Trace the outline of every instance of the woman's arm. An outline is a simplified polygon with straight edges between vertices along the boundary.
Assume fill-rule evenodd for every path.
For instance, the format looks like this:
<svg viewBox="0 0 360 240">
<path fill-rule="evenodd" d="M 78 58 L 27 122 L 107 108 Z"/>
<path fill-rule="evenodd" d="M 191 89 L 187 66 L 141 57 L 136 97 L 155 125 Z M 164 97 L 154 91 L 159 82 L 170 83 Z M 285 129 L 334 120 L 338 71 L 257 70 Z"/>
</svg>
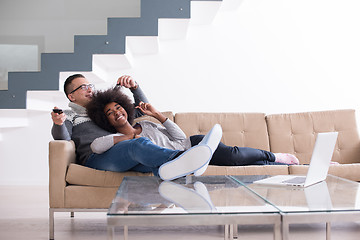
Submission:
<svg viewBox="0 0 360 240">
<path fill-rule="evenodd" d="M 175 140 L 185 140 L 187 138 L 185 134 L 176 123 L 175 123 L 169 119 L 167 119 L 163 124 L 163 125 L 166 129 L 170 136 Z"/>
<path fill-rule="evenodd" d="M 141 102 L 136 108 L 140 109 L 144 114 L 151 116 L 155 118 L 160 121 L 165 128 L 169 135 L 174 140 L 182 140 L 186 139 L 186 136 L 184 132 L 179 128 L 179 126 L 167 118 L 160 112 L 156 109 L 149 103 L 147 103 Z"/>
<path fill-rule="evenodd" d="M 122 141 L 128 140 L 140 137 L 137 135 L 124 135 L 119 133 L 117 134 L 113 134 L 97 138 L 92 142 L 90 146 L 91 148 L 94 153 L 101 154 L 108 150 L 116 144 Z"/>
<path fill-rule="evenodd" d="M 142 110 L 140 111 L 144 113 L 143 114 L 154 117 L 155 118 L 163 124 L 167 119 L 163 114 L 153 107 L 150 103 L 140 102 L 138 106 L 136 106 L 136 109 Z"/>
</svg>

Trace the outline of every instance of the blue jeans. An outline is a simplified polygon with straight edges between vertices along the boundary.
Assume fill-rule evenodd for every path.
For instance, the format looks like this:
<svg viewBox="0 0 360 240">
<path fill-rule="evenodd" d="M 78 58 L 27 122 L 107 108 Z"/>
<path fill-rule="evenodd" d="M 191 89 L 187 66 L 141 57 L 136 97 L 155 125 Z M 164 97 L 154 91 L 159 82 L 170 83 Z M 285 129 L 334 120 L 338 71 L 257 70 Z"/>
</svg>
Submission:
<svg viewBox="0 0 360 240">
<path fill-rule="evenodd" d="M 131 171 L 142 172 L 153 172 L 155 176 L 158 176 L 158 168 L 163 164 L 173 159 L 181 151 L 177 150 L 173 150 L 160 147 L 154 144 L 147 138 L 142 137 L 140 138 L 123 141 L 114 145 L 114 146 L 107 151 L 101 154 L 93 154 L 86 160 L 85 166 L 100 170 L 119 172 Z"/>
<path fill-rule="evenodd" d="M 283 163 L 279 163 L 275 162 L 275 155 L 271 152 L 263 150 L 253 148 L 243 147 L 239 147 L 235 146 L 235 147 L 228 146 L 220 142 L 209 164 L 211 165 L 228 166 L 234 166 L 257 165 L 284 165 Z M 194 135 L 190 137 L 192 147 L 193 146 L 196 145 L 203 139 L 204 135 Z"/>
</svg>

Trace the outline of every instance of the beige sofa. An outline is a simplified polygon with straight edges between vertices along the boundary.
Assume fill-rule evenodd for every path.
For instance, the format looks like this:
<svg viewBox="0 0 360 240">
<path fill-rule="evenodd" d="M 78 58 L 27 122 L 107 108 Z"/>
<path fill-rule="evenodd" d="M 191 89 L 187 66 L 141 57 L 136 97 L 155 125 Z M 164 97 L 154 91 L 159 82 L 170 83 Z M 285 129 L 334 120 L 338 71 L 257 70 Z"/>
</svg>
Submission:
<svg viewBox="0 0 360 240">
<path fill-rule="evenodd" d="M 301 164 L 308 164 L 310 159 L 317 132 L 337 131 L 339 134 L 332 160 L 341 164 L 330 166 L 329 173 L 355 181 L 360 181 L 360 141 L 356 123 L 354 110 L 335 110 L 330 111 L 266 115 L 262 113 L 178 113 L 174 115 L 170 112 L 165 113 L 168 117 L 178 124 L 187 135 L 204 134 L 216 123 L 222 124 L 223 132 L 222 142 L 228 145 L 257 148 L 277 152 L 285 152 L 295 154 L 299 159 Z M 141 175 L 152 175 L 133 172 L 119 173 L 95 170 L 75 164 L 75 149 L 73 141 L 51 141 L 49 145 L 49 169 L 50 239 L 54 239 L 54 212 L 101 211 L 106 211 L 110 204 L 124 176 Z M 268 175 L 285 174 L 305 174 L 308 166 L 304 165 L 292 166 L 269 166 L 209 166 L 204 175 L 255 175 L 264 174 Z"/>
</svg>

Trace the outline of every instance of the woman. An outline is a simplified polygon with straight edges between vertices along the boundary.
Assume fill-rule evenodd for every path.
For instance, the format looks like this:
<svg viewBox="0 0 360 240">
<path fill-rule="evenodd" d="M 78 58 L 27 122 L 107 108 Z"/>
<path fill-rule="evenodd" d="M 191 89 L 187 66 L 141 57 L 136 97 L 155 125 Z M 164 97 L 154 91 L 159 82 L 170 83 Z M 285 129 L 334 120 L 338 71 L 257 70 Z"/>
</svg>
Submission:
<svg viewBox="0 0 360 240">
<path fill-rule="evenodd" d="M 88 104 L 87 111 L 90 118 L 98 125 L 104 129 L 114 134 L 95 139 L 91 145 L 93 152 L 98 153 L 103 153 L 119 142 L 139 137 L 146 137 L 159 146 L 171 149 L 186 150 L 200 143 L 204 136 L 202 135 L 194 135 L 187 138 L 183 131 L 174 123 L 154 108 L 151 104 L 141 102 L 136 108 L 140 109 L 144 114 L 154 117 L 161 122 L 161 125 L 148 121 L 141 121 L 132 126 L 134 118 L 133 115 L 135 109 L 129 98 L 123 93 L 115 89 L 110 89 L 103 91 L 99 91 L 95 93 L 90 104 Z M 298 160 L 294 155 L 283 153 L 274 153 L 258 149 L 243 147 L 233 147 L 220 143 L 213 155 L 210 161 L 210 165 L 231 166 L 258 165 L 300 164 Z"/>
</svg>

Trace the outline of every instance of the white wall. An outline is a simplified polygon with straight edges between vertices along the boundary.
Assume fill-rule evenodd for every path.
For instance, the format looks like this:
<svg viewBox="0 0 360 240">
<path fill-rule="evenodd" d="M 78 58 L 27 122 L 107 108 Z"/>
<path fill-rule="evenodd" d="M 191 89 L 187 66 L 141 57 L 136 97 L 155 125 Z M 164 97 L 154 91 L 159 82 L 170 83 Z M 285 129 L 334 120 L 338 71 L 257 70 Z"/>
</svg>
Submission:
<svg viewBox="0 0 360 240">
<path fill-rule="evenodd" d="M 131 74 L 136 78 L 151 101 L 160 110 L 171 110 L 175 112 L 194 111 L 230 112 L 234 111 L 247 112 L 281 113 L 350 108 L 357 109 L 360 102 L 358 95 L 357 82 L 360 78 L 360 34 L 359 30 L 360 18 L 360 2 L 356 0 L 335 1 L 331 0 L 244 0 L 237 10 L 219 12 L 211 25 L 190 25 L 186 39 L 169 41 L 159 40 L 159 51 L 157 55 L 134 56 L 131 62 L 133 68 L 116 74 Z M 47 184 L 48 171 L 47 166 L 48 142 L 51 138 L 50 133 L 51 121 L 49 112 L 29 112 L 29 126 L 24 128 L 6 129 L 1 130 L 2 140 L 0 144 L 0 184 Z"/>
<path fill-rule="evenodd" d="M 0 185 L 46 185 L 48 182 L 48 142 L 51 140 L 50 131 L 52 123 L 49 112 L 37 111 L 28 111 L 28 127 L 5 128 L 1 129 L 2 135 L 2 141 L 0 141 Z"/>
<path fill-rule="evenodd" d="M 360 17 L 357 13 L 360 8 L 358 1 L 348 0 L 342 2 L 321 0 L 302 1 L 288 0 L 265 1 L 244 1 L 236 12 L 220 12 L 212 25 L 190 27 L 186 41 L 172 42 L 160 41 L 160 53 L 157 57 L 148 56 L 138 57 L 134 63 L 133 74 L 139 79 L 154 104 L 163 110 L 170 109 L 177 111 L 254 111 L 270 113 L 308 111 L 343 108 L 357 108 L 360 101 L 355 82 L 359 80 L 360 48 L 360 33 L 358 29 L 360 22 Z M 170 91 L 163 92 L 164 88 Z"/>
</svg>

